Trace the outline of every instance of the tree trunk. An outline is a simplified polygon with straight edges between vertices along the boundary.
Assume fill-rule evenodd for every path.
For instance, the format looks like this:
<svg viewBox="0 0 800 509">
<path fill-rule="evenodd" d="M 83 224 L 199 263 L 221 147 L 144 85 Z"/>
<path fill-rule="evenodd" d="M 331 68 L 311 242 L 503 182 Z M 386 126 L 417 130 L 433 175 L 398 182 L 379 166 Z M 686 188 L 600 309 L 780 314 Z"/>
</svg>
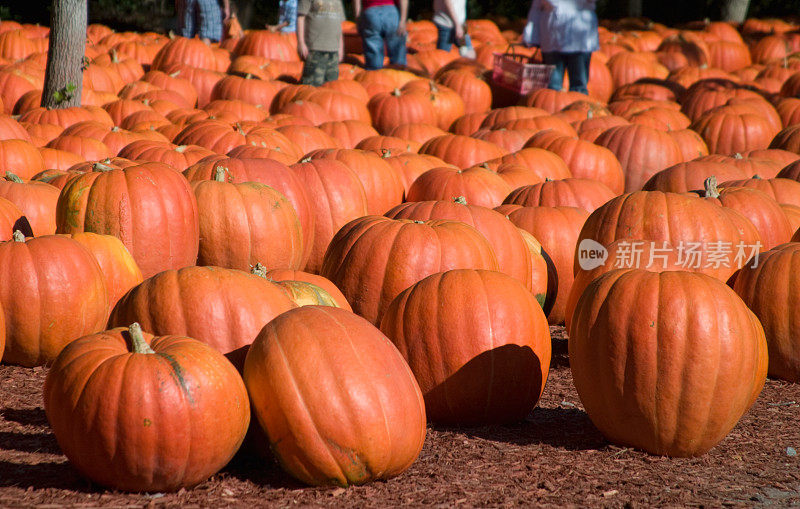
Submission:
<svg viewBox="0 0 800 509">
<path fill-rule="evenodd" d="M 721 17 L 723 21 L 731 21 L 741 23 L 745 21 L 749 7 L 750 0 L 723 0 L 721 6 Z"/>
<path fill-rule="evenodd" d="M 626 16 L 632 18 L 638 18 L 642 16 L 643 11 L 642 4 L 642 0 L 627 0 L 627 9 Z"/>
<path fill-rule="evenodd" d="M 50 26 L 49 47 L 44 86 L 41 105 L 47 108 L 63 108 L 81 105 L 82 74 L 87 25 L 87 0 L 53 0 Z"/>
</svg>

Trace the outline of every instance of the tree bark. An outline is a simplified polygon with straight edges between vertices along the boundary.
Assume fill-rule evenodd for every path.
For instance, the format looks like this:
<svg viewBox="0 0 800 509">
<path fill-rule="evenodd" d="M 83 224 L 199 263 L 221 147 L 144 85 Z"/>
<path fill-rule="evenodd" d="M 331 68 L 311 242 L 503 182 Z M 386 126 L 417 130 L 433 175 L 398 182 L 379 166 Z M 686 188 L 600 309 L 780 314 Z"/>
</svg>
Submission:
<svg viewBox="0 0 800 509">
<path fill-rule="evenodd" d="M 643 10 L 643 4 L 642 0 L 627 0 L 627 5 L 626 16 L 632 18 L 637 18 L 642 16 Z"/>
<path fill-rule="evenodd" d="M 53 0 L 50 27 L 49 46 L 44 86 L 41 105 L 47 108 L 63 108 L 81 105 L 82 76 L 87 26 L 87 0 Z"/>
<path fill-rule="evenodd" d="M 750 0 L 723 0 L 721 6 L 721 17 L 723 21 L 731 21 L 741 23 L 745 21 L 749 7 Z"/>
</svg>

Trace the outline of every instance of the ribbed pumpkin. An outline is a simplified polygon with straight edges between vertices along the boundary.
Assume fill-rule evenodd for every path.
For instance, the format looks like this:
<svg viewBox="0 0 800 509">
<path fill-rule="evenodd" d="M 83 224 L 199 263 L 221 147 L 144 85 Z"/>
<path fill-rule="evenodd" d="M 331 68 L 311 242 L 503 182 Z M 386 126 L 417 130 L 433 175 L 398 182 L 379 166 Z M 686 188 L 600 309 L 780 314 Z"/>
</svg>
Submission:
<svg viewBox="0 0 800 509">
<path fill-rule="evenodd" d="M 358 176 L 343 163 L 335 160 L 319 159 L 293 165 L 292 170 L 299 181 L 303 184 L 312 209 L 314 229 L 312 246 L 309 258 L 304 270 L 318 274 L 322 264 L 322 258 L 332 238 L 341 227 L 349 221 L 367 214 L 367 201 L 363 186 Z"/>
<path fill-rule="evenodd" d="M 596 180 L 603 183 L 616 194 L 623 193 L 625 178 L 620 163 L 614 154 L 607 149 L 586 141 L 569 137 L 550 131 L 544 131 L 530 138 L 525 146 L 542 148 L 560 156 L 568 166 L 572 175 L 577 178 L 586 178 Z"/>
<path fill-rule="evenodd" d="M 462 170 L 448 167 L 440 167 L 429 170 L 421 175 L 411 184 L 406 197 L 406 201 L 413 201 L 446 200 L 456 196 L 464 196 L 468 203 L 492 208 L 500 204 L 505 196 L 511 192 L 511 186 L 498 174 L 482 166 L 476 166 Z"/>
<path fill-rule="evenodd" d="M 507 151 L 493 143 L 466 136 L 447 134 L 429 140 L 419 149 L 419 153 L 433 155 L 462 169 L 506 155 Z"/>
<path fill-rule="evenodd" d="M 144 330 L 161 335 L 184 335 L 203 341 L 227 356 L 240 369 L 247 349 L 263 326 L 277 315 L 296 306 L 280 288 L 263 278 L 238 270 L 215 267 L 187 267 L 179 270 L 168 270 L 146 280 L 127 293 L 116 305 L 109 320 L 109 326 L 123 326 L 127 323 L 139 322 Z"/>
<path fill-rule="evenodd" d="M 303 247 L 302 265 L 304 266 L 311 254 L 314 235 L 314 220 L 313 209 L 303 184 L 291 169 L 284 164 L 271 159 L 229 158 L 222 156 L 211 156 L 203 159 L 186 169 L 183 174 L 191 183 L 214 179 L 218 168 L 224 168 L 227 182 L 236 183 L 255 182 L 268 185 L 286 197 L 294 208 L 302 227 Z"/>
<path fill-rule="evenodd" d="M 693 122 L 690 128 L 700 134 L 705 141 L 711 153 L 730 155 L 756 149 L 766 149 L 780 129 L 774 127 L 761 115 L 755 112 L 739 110 L 732 106 L 722 106 L 708 111 Z"/>
<path fill-rule="evenodd" d="M 28 239 L 17 230 L 12 240 L 0 244 L 0 304 L 5 316 L 5 350 L 2 362 L 29 367 L 51 363 L 67 343 L 84 335 L 102 330 L 108 313 L 108 296 L 102 272 L 96 260 L 84 246 L 65 236 L 51 235 Z"/>
<path fill-rule="evenodd" d="M 272 269 L 265 271 L 264 276 L 270 280 L 280 282 L 287 281 L 304 282 L 309 283 L 323 290 L 335 300 L 337 307 L 352 311 L 350 306 L 345 297 L 337 287 L 329 280 L 319 275 L 313 274 L 307 272 L 285 269 Z"/>
<path fill-rule="evenodd" d="M 506 215 L 517 226 L 531 233 L 550 257 L 557 273 L 557 286 L 555 302 L 547 316 L 549 323 L 556 325 L 564 322 L 566 305 L 573 278 L 573 263 L 575 256 L 578 234 L 590 213 L 584 209 L 573 207 L 546 207 L 542 206 L 532 207 L 522 207 L 515 205 L 504 205 L 496 209 Z"/>
<path fill-rule="evenodd" d="M 173 491 L 198 484 L 214 474 L 228 463 L 242 443 L 250 419 L 249 404 L 246 388 L 235 369 L 222 355 L 200 342 L 187 337 L 144 335 L 137 324 L 128 329 L 120 328 L 84 337 L 70 344 L 58 358 L 48 373 L 44 388 L 44 406 L 47 417 L 61 449 L 73 465 L 87 478 L 103 486 L 124 491 Z"/>
<path fill-rule="evenodd" d="M 722 183 L 718 186 L 723 188 L 734 187 L 743 187 L 757 189 L 768 195 L 780 204 L 788 204 L 800 206 L 800 182 L 786 178 L 777 178 L 763 179 L 756 175 L 752 178 L 736 180 L 722 181 L 717 177 Z"/>
<path fill-rule="evenodd" d="M 408 123 L 422 123 L 436 125 L 438 119 L 429 99 L 426 94 L 418 91 L 405 91 L 398 88 L 391 92 L 384 92 L 374 95 L 367 104 L 372 120 L 373 125 L 380 134 L 387 134 L 396 126 Z"/>
<path fill-rule="evenodd" d="M 685 250 L 695 243 L 700 243 L 697 261 L 700 270 L 725 282 L 738 269 L 737 265 L 749 259 L 751 244 L 756 240 L 740 231 L 739 225 L 727 210 L 695 196 L 657 191 L 640 191 L 622 195 L 615 198 L 593 212 L 586 221 L 578 239 L 578 244 L 585 239 L 591 239 L 605 246 L 616 240 L 627 239 L 653 241 L 667 241 L 677 248 L 682 245 Z M 709 263 L 708 254 L 712 246 L 730 246 L 730 252 L 723 253 L 719 264 Z M 741 254 L 736 247 L 741 241 L 744 245 Z M 579 265 L 576 258 L 575 269 Z"/>
<path fill-rule="evenodd" d="M 800 258 L 800 244 L 794 242 L 776 247 L 760 255 L 758 259 L 742 268 L 738 274 L 733 288 L 759 319 L 764 328 L 769 352 L 769 365 L 768 374 L 773 377 L 794 382 L 800 381 L 800 345 L 798 341 L 800 324 L 798 314 L 794 311 L 800 285 L 797 281 Z"/>
<path fill-rule="evenodd" d="M 319 149 L 307 154 L 303 162 L 319 159 L 337 160 L 343 163 L 356 174 L 363 185 L 367 202 L 367 214 L 381 215 L 394 206 L 402 202 L 404 189 L 400 177 L 391 166 L 382 158 L 373 152 L 353 149 Z"/>
<path fill-rule="evenodd" d="M 532 275 L 532 260 L 524 240 L 515 225 L 501 214 L 489 208 L 471 204 L 461 195 L 451 200 L 410 202 L 402 204 L 388 211 L 385 215 L 393 219 L 427 220 L 432 219 L 460 221 L 476 228 L 490 243 L 497 258 L 499 270 L 521 282 L 530 290 L 535 291 L 531 286 L 533 278 L 546 280 L 546 271 L 537 277 Z M 544 300 L 544 293 L 536 297 Z"/>
<path fill-rule="evenodd" d="M 613 270 L 622 268 L 647 270 L 654 272 L 662 272 L 668 270 L 685 270 L 692 271 L 693 269 L 682 262 L 679 250 L 666 241 L 649 241 L 630 239 L 621 239 L 604 246 L 607 252 L 607 258 L 600 264 L 588 270 L 579 265 L 567 300 L 565 319 L 565 325 L 568 333 L 571 329 L 571 322 L 577 302 L 589 284 L 604 274 Z"/>
<path fill-rule="evenodd" d="M 644 184 L 643 189 L 649 191 L 658 191 L 680 193 L 685 193 L 703 189 L 705 180 L 712 175 L 716 176 L 720 181 L 744 179 L 749 177 L 748 172 L 739 166 L 718 161 L 691 160 L 671 166 L 655 174 Z"/>
<path fill-rule="evenodd" d="M 655 173 L 683 161 L 683 156 L 677 144 L 667 133 L 650 127 L 639 125 L 626 125 L 611 128 L 605 131 L 596 139 L 595 143 L 612 151 L 618 158 L 625 173 L 625 192 L 640 190 L 645 182 Z"/>
<path fill-rule="evenodd" d="M 110 235 L 103 235 L 86 232 L 81 232 L 72 235 L 73 239 L 85 246 L 95 258 L 103 274 L 108 294 L 109 311 L 113 308 L 122 296 L 129 290 L 143 281 L 142 273 L 131 255 L 119 239 Z"/>
<path fill-rule="evenodd" d="M 406 470 L 419 456 L 426 434 L 424 402 L 419 388 L 410 369 L 392 343 L 367 321 L 345 310 L 323 306 L 304 306 L 282 314 L 265 326 L 248 352 L 244 370 L 244 379 L 259 423 L 268 436 L 271 448 L 283 468 L 306 484 L 347 486 L 395 476 Z"/>
<path fill-rule="evenodd" d="M 428 419 L 438 424 L 463 425 L 479 425 L 520 421 L 532 411 L 543 391 L 549 371 L 551 352 L 549 327 L 539 304 L 530 292 L 519 282 L 502 273 L 484 270 L 461 269 L 433 274 L 405 290 L 392 301 L 381 322 L 381 330 L 392 340 L 408 363 L 423 393 Z"/>
<path fill-rule="evenodd" d="M 591 212 L 616 196 L 614 192 L 599 181 L 580 178 L 568 178 L 561 180 L 549 180 L 536 184 L 515 189 L 504 200 L 504 204 L 513 204 L 530 207 L 541 206 L 554 207 L 558 206 L 579 207 Z"/>
<path fill-rule="evenodd" d="M 192 187 L 198 202 L 200 239 L 197 263 L 201 265 L 211 265 L 247 271 L 258 262 L 269 268 L 301 269 L 304 250 L 302 229 L 297 213 L 284 195 L 266 184 L 248 182 L 235 184 L 226 182 L 226 169 L 218 168 L 214 180 L 195 182 Z"/>
<path fill-rule="evenodd" d="M 19 139 L 7 139 L 5 140 L 0 140 L 0 172 L 5 176 L 5 172 L 13 172 L 22 179 L 28 179 L 34 175 L 46 169 L 44 163 L 44 161 L 38 149 L 30 142 Z"/>
<path fill-rule="evenodd" d="M 64 187 L 59 197 L 56 212 L 58 232 L 72 234 L 84 231 L 113 235 L 119 238 L 135 259 L 145 278 L 167 269 L 175 269 L 196 264 L 199 241 L 197 202 L 188 182 L 183 176 L 162 163 L 145 163 L 120 170 L 94 171 L 75 177 Z"/>
<path fill-rule="evenodd" d="M 27 218 L 36 236 L 51 235 L 56 232 L 55 212 L 59 194 L 59 190 L 53 186 L 40 182 L 31 181 L 26 183 L 13 173 L 7 171 L 4 179 L 0 179 L 0 198 L 4 198 L 14 203 Z"/>
<path fill-rule="evenodd" d="M 498 270 L 497 260 L 491 245 L 477 229 L 464 223 L 444 220 L 396 220 L 378 216 L 365 216 L 345 224 L 332 239 L 325 254 L 320 273 L 334 283 L 348 299 L 354 311 L 374 324 L 378 324 L 391 300 L 407 287 L 433 273 L 460 268 Z"/>
<path fill-rule="evenodd" d="M 706 199 L 737 211 L 753 223 L 758 232 L 763 250 L 767 250 L 789 241 L 793 233 L 787 218 L 776 201 L 763 192 L 753 188 L 734 187 L 718 189 L 716 183 L 716 178 L 712 176 L 706 181 L 704 195 Z"/>
<path fill-rule="evenodd" d="M 20 230 L 25 236 L 32 237 L 33 233 L 30 225 L 27 219 L 15 204 L 4 198 L 0 198 L 0 242 L 11 240 L 15 230 Z"/>
<path fill-rule="evenodd" d="M 595 425 L 613 442 L 642 449 L 653 454 L 673 456 L 699 456 L 715 446 L 732 428 L 753 403 L 764 385 L 767 372 L 767 346 L 759 320 L 729 287 L 709 276 L 681 271 L 654 272 L 620 269 L 603 275 L 588 286 L 576 305 L 569 341 L 569 354 L 574 383 L 584 407 Z"/>
</svg>

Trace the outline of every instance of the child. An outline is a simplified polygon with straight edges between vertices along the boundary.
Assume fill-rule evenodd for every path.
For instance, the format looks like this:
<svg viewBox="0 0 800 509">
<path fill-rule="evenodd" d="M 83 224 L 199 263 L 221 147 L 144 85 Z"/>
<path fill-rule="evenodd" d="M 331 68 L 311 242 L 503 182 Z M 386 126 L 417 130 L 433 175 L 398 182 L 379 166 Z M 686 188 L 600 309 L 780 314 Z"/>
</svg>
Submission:
<svg viewBox="0 0 800 509">
<path fill-rule="evenodd" d="M 176 0 L 175 4 L 178 21 L 178 31 L 181 36 L 189 38 L 197 35 L 207 43 L 220 41 L 223 34 L 223 21 L 228 19 L 230 15 L 230 7 L 229 0 L 223 0 L 222 9 L 216 0 Z"/>
<path fill-rule="evenodd" d="M 302 83 L 319 86 L 326 82 L 338 79 L 338 65 L 343 56 L 343 40 L 341 24 L 344 19 L 344 10 L 341 0 L 299 0 L 297 10 L 297 28 L 298 52 L 301 58 L 305 60 L 302 77 Z"/>
</svg>

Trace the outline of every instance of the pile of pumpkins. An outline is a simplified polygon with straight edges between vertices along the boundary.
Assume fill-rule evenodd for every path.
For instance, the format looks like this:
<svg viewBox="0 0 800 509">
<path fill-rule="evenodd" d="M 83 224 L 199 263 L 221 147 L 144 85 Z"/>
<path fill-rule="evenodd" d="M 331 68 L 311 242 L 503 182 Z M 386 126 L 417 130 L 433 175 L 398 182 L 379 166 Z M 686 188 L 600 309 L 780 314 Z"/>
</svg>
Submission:
<svg viewBox="0 0 800 509">
<path fill-rule="evenodd" d="M 196 485 L 220 470 L 242 446 L 275 457 L 290 474 L 311 485 L 349 485 L 397 476 L 417 460 L 428 423 L 469 426 L 520 421 L 532 412 L 546 386 L 551 356 L 550 325 L 566 324 L 573 381 L 590 419 L 611 441 L 667 456 L 697 456 L 709 450 L 729 432 L 758 397 L 767 376 L 800 381 L 799 321 L 791 306 L 800 300 L 800 42 L 795 26 L 778 20 L 749 20 L 739 27 L 713 21 L 677 29 L 631 19 L 601 27 L 601 49 L 592 58 L 589 94 L 541 89 L 520 97 L 490 82 L 492 59 L 520 34 L 486 19 L 469 21 L 477 59 L 435 49 L 436 30 L 429 21 L 409 23 L 409 68 L 364 71 L 351 24 L 345 23 L 349 50 L 338 79 L 318 88 L 297 84 L 302 69 L 291 36 L 258 29 L 210 46 L 197 39 L 114 31 L 100 24 L 88 27 L 81 107 L 41 109 L 48 28 L 0 22 L 0 350 L 4 364 L 49 367 L 43 405 L 61 449 L 82 474 L 103 486 L 130 491 L 168 491 Z M 585 246 L 599 246 L 601 264 L 584 265 Z"/>
</svg>

